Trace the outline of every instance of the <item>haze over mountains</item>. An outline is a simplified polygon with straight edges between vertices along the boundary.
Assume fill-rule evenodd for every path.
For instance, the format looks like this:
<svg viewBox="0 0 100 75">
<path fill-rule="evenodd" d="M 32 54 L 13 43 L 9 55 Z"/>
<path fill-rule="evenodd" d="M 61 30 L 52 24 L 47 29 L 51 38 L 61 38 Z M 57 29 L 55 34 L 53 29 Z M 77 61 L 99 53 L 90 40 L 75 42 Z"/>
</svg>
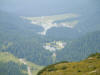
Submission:
<svg viewBox="0 0 100 75">
<path fill-rule="evenodd" d="M 48 16 L 34 17 L 21 17 L 24 19 L 32 21 L 32 24 L 35 24 L 40 26 L 44 28 L 44 31 L 39 33 L 42 35 L 46 35 L 47 31 L 53 27 L 61 27 L 74 28 L 74 27 L 78 22 L 78 20 L 76 20 L 69 22 L 65 22 L 67 21 L 63 22 L 63 21 L 64 20 L 72 18 L 76 18 L 79 16 L 75 14 L 64 14 L 60 15 Z M 61 21 L 62 21 L 62 22 L 58 22 Z"/>
<path fill-rule="evenodd" d="M 98 0 L 86 0 L 82 1 L 78 0 L 42 0 L 44 1 L 36 0 L 37 1 L 31 0 L 7 0 L 3 0 L 1 1 L 0 2 L 0 53 L 5 56 L 6 56 L 5 52 L 9 53 L 18 59 L 24 59 L 29 62 L 35 63 L 36 66 L 37 64 L 39 68 L 36 70 L 38 71 L 41 69 L 41 66 L 49 65 L 57 62 L 66 61 L 79 61 L 89 57 L 87 56 L 93 53 L 100 52 L 100 20 L 100 4 L 99 6 L 100 1 Z M 24 71 L 26 74 L 27 70 L 27 66 Z M 0 68 L 0 72 L 4 72 Z M 15 62 L 17 61 L 12 61 Z"/>
<path fill-rule="evenodd" d="M 1 51 L 5 51 L 13 53 L 16 56 L 21 58 L 25 58 L 30 61 L 34 62 L 34 63 L 42 65 L 46 65 L 52 63 L 52 52 L 50 52 L 46 50 L 43 47 L 45 43 L 56 41 L 63 41 L 68 44 L 60 51 L 56 51 L 57 57 L 57 61 L 67 60 L 70 61 L 76 60 L 78 61 L 84 58 L 93 52 L 94 53 L 98 51 L 99 51 L 99 47 L 97 43 L 97 41 L 99 44 L 99 31 L 97 26 L 97 30 L 94 32 L 90 32 L 89 30 L 89 33 L 82 35 L 79 36 L 77 35 L 74 33 L 73 32 L 74 29 L 72 29 L 70 29 L 70 32 L 65 33 L 65 32 L 61 34 L 64 34 L 63 36 L 67 36 L 63 39 L 58 37 L 59 38 L 52 36 L 53 37 L 46 36 L 42 36 L 36 33 L 39 31 L 34 30 L 34 28 L 36 29 L 39 27 L 34 27 L 36 26 L 27 21 L 25 21 L 19 17 L 9 14 L 5 14 L 4 11 L 1 15 L 1 25 L 0 29 L 1 29 L 0 33 L 1 37 L 1 45 L 0 47 Z M 93 44 L 87 44 L 90 43 L 93 42 L 94 45 L 95 46 L 90 46 Z M 80 53 L 84 52 L 85 56 L 80 54 Z M 74 39 L 74 34 L 78 36 L 77 38 L 75 37 Z M 73 34 L 68 34 L 66 33 L 71 33 L 71 31 L 72 30 L 72 32 Z M 56 32 L 56 34 L 60 34 L 59 32 Z M 68 59 L 63 59 L 66 57 Z M 71 54 L 72 55 L 74 56 L 72 58 Z M 73 38 L 69 38 L 69 36 L 71 37 Z M 98 37 L 98 41 L 96 40 Z M 67 55 L 64 53 L 68 53 Z M 73 53 L 74 53 L 76 54 L 73 55 Z M 94 30 L 95 29 L 91 30 L 94 31 Z M 81 38 L 79 39 L 78 37 L 79 37 Z M 95 45 L 94 42 L 95 42 L 96 42 Z M 79 55 L 80 57 L 80 58 L 78 57 Z M 57 29 L 58 30 L 61 28 Z M 87 45 L 84 44 L 86 43 Z M 45 59 L 45 64 L 44 62 Z M 89 53 L 88 51 L 89 49 Z M 63 53 L 63 57 L 62 55 Z M 49 62 L 48 60 L 49 58 Z M 82 37 L 83 36 L 85 37 Z"/>
</svg>

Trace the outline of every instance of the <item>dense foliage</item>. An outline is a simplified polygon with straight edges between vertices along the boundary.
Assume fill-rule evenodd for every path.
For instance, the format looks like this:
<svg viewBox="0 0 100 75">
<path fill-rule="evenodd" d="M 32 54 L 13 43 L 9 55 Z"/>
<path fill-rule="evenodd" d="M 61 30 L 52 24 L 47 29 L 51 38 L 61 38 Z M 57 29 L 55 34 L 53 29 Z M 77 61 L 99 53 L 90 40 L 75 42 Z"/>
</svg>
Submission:
<svg viewBox="0 0 100 75">
<path fill-rule="evenodd" d="M 48 36 L 42 36 L 37 34 L 37 29 L 41 31 L 42 29 L 43 28 L 33 25 L 29 24 L 29 22 L 24 20 L 19 17 L 12 14 L 9 14 L 5 12 L 0 11 L 0 52 L 9 52 L 16 56 L 16 57 L 20 58 L 24 58 L 35 63 L 35 64 L 44 65 L 52 64 L 53 62 L 52 57 L 52 53 L 50 51 L 46 50 L 43 48 L 43 44 L 47 42 L 51 42 L 55 40 L 58 41 L 60 40 L 65 42 L 67 43 L 66 47 L 62 50 L 60 51 L 56 51 L 56 56 L 57 54 L 56 61 L 56 62 L 68 60 L 66 61 L 78 61 L 83 59 L 87 57 L 89 54 L 97 52 L 100 52 L 100 45 L 99 47 L 100 41 L 100 31 L 91 32 L 87 34 L 83 34 L 85 35 L 80 37 L 75 38 L 72 35 L 73 39 L 71 38 L 65 37 L 64 39 L 58 38 L 52 38 Z M 68 35 L 69 36 L 74 34 L 73 31 L 72 32 L 73 34 L 70 34 L 70 35 L 66 33 L 66 37 Z M 71 31 L 72 30 L 68 29 L 69 30 Z M 63 35 L 65 35 L 64 33 Z"/>
<path fill-rule="evenodd" d="M 30 62 L 26 60 L 24 62 L 28 64 L 24 64 L 23 61 L 19 61 L 23 58 L 17 58 L 11 54 L 7 52 L 0 52 L 0 75 L 28 75 L 29 74 L 28 71 L 28 67 L 30 67 L 30 72 L 31 70 L 32 75 L 36 75 L 38 71 L 42 69 L 43 67 L 44 66 L 40 66 Z"/>
<path fill-rule="evenodd" d="M 17 58 L 16 59 L 13 55 L 6 53 L 1 53 L 0 51 L 0 75 L 27 75 L 27 69 L 25 65 L 20 63 Z"/>
<path fill-rule="evenodd" d="M 98 52 L 100 52 L 100 45 L 99 47 L 100 41 L 100 31 L 95 31 L 97 32 L 88 33 L 88 34 L 77 39 L 69 42 L 65 49 L 61 52 L 58 52 L 58 60 L 62 61 L 61 60 L 63 61 L 66 60 L 73 61 L 77 61 L 87 58 L 90 54 Z M 59 57 L 64 56 L 61 58 Z"/>
</svg>

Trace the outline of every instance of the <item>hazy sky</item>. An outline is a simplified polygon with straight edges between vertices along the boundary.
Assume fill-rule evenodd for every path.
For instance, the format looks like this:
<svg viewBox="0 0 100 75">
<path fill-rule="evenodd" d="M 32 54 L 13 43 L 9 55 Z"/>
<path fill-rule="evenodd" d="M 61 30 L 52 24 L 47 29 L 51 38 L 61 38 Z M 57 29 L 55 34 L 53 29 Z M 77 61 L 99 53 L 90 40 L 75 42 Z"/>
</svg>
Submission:
<svg viewBox="0 0 100 75">
<path fill-rule="evenodd" d="M 30 15 L 28 16 L 33 15 L 33 16 L 36 15 L 49 15 L 53 14 L 69 12 L 69 13 L 74 12 L 78 10 L 83 10 L 85 9 L 83 8 L 88 9 L 92 7 L 96 4 L 98 3 L 98 1 L 100 2 L 100 0 L 98 0 L 94 1 L 96 0 L 0 0 L 0 9 L 4 10 L 5 11 L 15 13 L 21 15 L 28 15 L 26 16 Z"/>
</svg>

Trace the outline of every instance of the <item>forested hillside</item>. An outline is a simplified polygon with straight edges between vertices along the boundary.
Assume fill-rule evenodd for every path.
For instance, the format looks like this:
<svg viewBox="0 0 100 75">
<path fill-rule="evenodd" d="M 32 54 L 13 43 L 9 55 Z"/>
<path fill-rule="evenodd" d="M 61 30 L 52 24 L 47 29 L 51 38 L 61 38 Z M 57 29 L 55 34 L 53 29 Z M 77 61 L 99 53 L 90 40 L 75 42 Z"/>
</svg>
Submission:
<svg viewBox="0 0 100 75">
<path fill-rule="evenodd" d="M 56 57 L 55 61 L 57 62 L 62 61 L 66 61 L 64 60 L 71 61 L 79 61 L 87 57 L 89 54 L 97 52 L 100 52 L 100 46 L 99 48 L 100 40 L 100 31 L 98 30 L 99 31 L 90 32 L 79 37 L 75 38 L 74 37 L 70 39 L 66 38 L 66 37 L 63 39 L 57 39 L 51 38 L 48 36 L 42 36 L 37 34 L 37 29 L 41 31 L 42 31 L 41 27 L 39 27 L 35 25 L 30 24 L 28 21 L 24 20 L 17 16 L 12 14 L 1 11 L 0 12 L 0 52 L 7 52 L 11 53 L 15 56 L 19 58 L 23 58 L 27 59 L 27 60 L 39 65 L 48 65 L 54 63 L 52 57 L 53 53 L 49 51 L 44 48 L 43 47 L 44 44 L 47 43 L 55 41 L 61 41 L 66 43 L 66 44 L 62 50 L 55 51 Z M 68 36 L 70 35 L 69 34 L 65 34 L 68 35 Z M 73 35 L 74 34 L 70 34 L 71 35 Z M 45 63 L 44 61 L 45 59 Z"/>
<path fill-rule="evenodd" d="M 94 31 L 96 32 L 89 33 L 75 40 L 71 41 L 69 41 L 68 45 L 65 47 L 63 51 L 59 53 L 58 51 L 58 60 L 62 61 L 61 60 L 63 61 L 66 60 L 73 61 L 77 61 L 85 59 L 87 57 L 89 57 L 87 56 L 93 53 L 100 52 L 100 45 L 99 47 L 100 41 L 100 31 Z"/>
<path fill-rule="evenodd" d="M 33 27 L 35 28 L 35 26 L 32 25 L 27 23 L 28 22 L 24 21 L 18 17 L 7 13 L 7 14 L 4 12 L 0 12 L 0 17 L 1 15 L 0 20 L 1 18 L 0 23 L 0 51 L 3 52 L 9 52 L 13 54 L 18 57 L 22 58 L 26 58 L 27 60 L 32 61 L 35 63 L 40 64 L 47 64 L 43 62 L 45 59 L 46 63 L 48 60 L 46 60 L 50 57 L 48 51 L 44 50 L 42 46 L 43 42 L 43 41 L 47 40 L 45 38 L 40 36 L 35 33 L 34 32 L 36 31 L 31 28 Z M 36 27 L 38 29 L 40 27 Z M 47 56 L 47 58 L 44 57 Z M 49 61 L 48 63 L 50 63 Z"/>
<path fill-rule="evenodd" d="M 12 55 L 6 52 L 7 53 L 0 52 L 0 75 L 27 75 L 27 67 L 25 65 L 20 63 L 19 60 Z"/>
<path fill-rule="evenodd" d="M 19 59 L 14 56 L 11 54 L 7 52 L 0 52 L 0 75 L 30 75 L 28 72 L 28 70 L 29 70 L 32 75 L 36 75 L 38 71 L 42 69 L 42 66 L 39 66 L 25 60 L 21 58 L 19 58 Z M 25 63 L 26 63 L 26 64 L 25 65 Z M 28 69 L 28 68 L 29 68 L 30 69 Z"/>
</svg>

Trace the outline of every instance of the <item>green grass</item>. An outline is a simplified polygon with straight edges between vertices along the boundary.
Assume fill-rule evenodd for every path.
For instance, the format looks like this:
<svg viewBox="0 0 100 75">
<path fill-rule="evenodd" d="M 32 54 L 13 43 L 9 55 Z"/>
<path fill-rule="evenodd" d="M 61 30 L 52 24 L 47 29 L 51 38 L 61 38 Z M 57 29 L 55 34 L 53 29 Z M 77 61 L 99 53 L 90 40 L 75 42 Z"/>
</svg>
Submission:
<svg viewBox="0 0 100 75">
<path fill-rule="evenodd" d="M 97 54 L 93 54 L 91 55 L 86 59 L 82 61 L 78 62 L 63 62 L 51 65 L 48 66 L 39 72 L 38 75 L 100 75 L 100 53 L 95 53 Z"/>
</svg>

